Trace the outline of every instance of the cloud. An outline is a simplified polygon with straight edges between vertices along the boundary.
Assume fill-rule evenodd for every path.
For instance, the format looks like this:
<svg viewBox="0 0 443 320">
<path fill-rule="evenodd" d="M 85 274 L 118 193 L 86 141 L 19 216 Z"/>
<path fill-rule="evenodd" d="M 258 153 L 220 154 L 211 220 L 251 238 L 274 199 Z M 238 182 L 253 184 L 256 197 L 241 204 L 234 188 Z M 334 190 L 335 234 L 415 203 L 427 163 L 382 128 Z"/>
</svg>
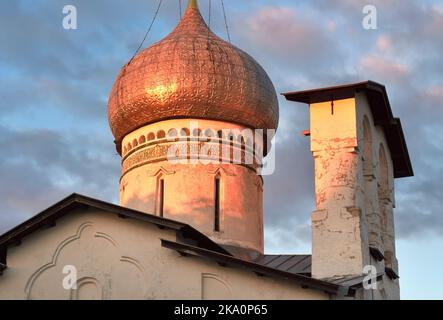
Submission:
<svg viewBox="0 0 443 320">
<path fill-rule="evenodd" d="M 385 58 L 373 55 L 369 55 L 362 58 L 360 62 L 360 67 L 362 68 L 361 73 L 370 76 L 368 77 L 383 78 L 389 80 L 401 79 L 408 75 L 410 71 L 407 65 L 395 62 L 396 61 L 385 59 Z"/>
<path fill-rule="evenodd" d="M 377 46 L 377 50 L 382 53 L 390 53 L 392 50 L 393 46 L 392 39 L 387 35 L 382 35 L 378 37 L 376 45 Z"/>
<path fill-rule="evenodd" d="M 276 170 L 274 174 L 265 178 L 264 184 L 265 206 L 265 222 L 266 228 L 272 228 L 274 232 L 278 230 L 282 232 L 277 234 L 282 234 L 286 231 L 292 234 L 294 244 L 298 241 L 309 241 L 310 237 L 310 228 L 309 223 L 311 212 L 315 209 L 314 178 L 314 173 L 313 160 L 309 145 L 309 139 L 300 134 L 301 130 L 297 131 L 293 129 L 293 135 L 286 137 L 282 134 L 278 133 L 276 139 Z M 273 241 L 277 241 L 274 237 Z"/>
<path fill-rule="evenodd" d="M 116 155 L 106 117 L 106 100 L 114 80 L 123 64 L 127 62 L 143 37 L 155 9 L 155 1 L 131 0 L 128 5 L 116 0 L 70 1 L 79 8 L 79 31 L 62 30 L 62 3 L 51 0 L 42 0 L 37 2 L 9 1 L 4 3 L 0 12 L 0 29 L 9 31 L 0 34 L 0 144 L 1 156 L 0 173 L 5 183 L 0 186 L 0 197 L 5 204 L 0 211 L 0 229 L 10 227 L 74 191 L 116 202 L 118 191 L 119 159 Z M 279 7 L 256 1 L 234 2 L 227 8 L 233 42 L 256 58 L 270 75 L 279 92 L 371 79 L 386 84 L 395 115 L 401 116 L 416 177 L 397 181 L 396 225 L 399 237 L 405 238 L 430 233 L 441 233 L 443 200 L 438 195 L 439 181 L 443 180 L 441 142 L 443 51 L 441 32 L 443 25 L 443 12 L 440 7 L 411 0 L 374 0 L 379 16 L 379 30 L 368 31 L 361 28 L 362 10 L 367 1 L 341 0 L 320 0 L 303 2 L 283 1 Z M 310 125 L 307 106 L 286 102 L 280 97 L 281 120 L 277 138 L 277 172 L 265 180 L 265 215 L 268 247 L 294 251 L 310 241 L 309 219 L 315 204 L 313 186 L 313 162 L 308 140 L 299 134 Z M 178 9 L 174 1 L 166 1 L 146 45 L 160 39 L 172 29 L 178 20 Z M 213 16 L 213 26 L 222 36 L 224 24 L 218 7 Z"/>
<path fill-rule="evenodd" d="M 276 85 L 284 90 L 289 88 L 294 89 L 294 85 L 300 87 L 315 83 L 326 83 L 330 81 L 339 81 L 348 77 L 344 64 L 346 53 L 341 47 L 337 39 L 339 35 L 332 31 L 336 28 L 335 22 L 331 21 L 320 24 L 311 23 L 311 19 L 318 20 L 318 12 L 306 17 L 301 9 L 289 6 L 285 7 L 265 6 L 250 13 L 238 16 L 234 23 L 237 38 L 239 38 L 240 47 L 253 55 L 270 73 Z"/>
<path fill-rule="evenodd" d="M 150 13 L 154 12 L 155 3 L 150 1 L 132 0 L 130 4 L 122 6 L 121 0 L 102 0 L 90 1 L 74 0 L 69 3 L 77 7 L 78 19 L 78 30 L 66 30 L 62 27 L 64 3 L 51 0 L 42 0 L 31 4 L 20 1 L 11 1 L 3 3 L 0 13 L 0 29 L 9 31 L 0 33 L 0 68 L 5 71 L 0 74 L 0 84 L 10 87 L 9 91 L 1 88 L 0 93 L 5 103 L 0 108 L 1 116 L 8 114 L 20 112 L 24 109 L 47 108 L 49 112 L 62 111 L 69 117 L 91 121 L 103 120 L 108 95 L 119 70 L 131 57 L 140 43 L 151 19 Z M 178 10 L 172 10 L 173 4 L 166 1 L 161 14 L 162 24 L 157 23 L 145 45 L 159 38 L 166 30 L 170 30 L 178 20 Z M 166 24 L 169 28 L 160 28 Z M 12 109 L 11 105 L 20 106 Z"/>
<path fill-rule="evenodd" d="M 443 116 L 441 75 L 443 66 L 443 50 L 440 32 L 443 19 L 442 11 L 431 6 L 410 1 L 375 1 L 379 16 L 379 31 L 368 31 L 361 28 L 362 9 L 367 3 L 363 1 L 323 1 L 324 6 L 311 5 L 306 12 L 296 6 L 271 10 L 267 8 L 252 13 L 240 33 L 249 34 L 249 52 L 254 56 L 263 56 L 264 64 L 280 91 L 303 89 L 369 79 L 384 83 L 387 87 L 394 113 L 401 117 L 416 177 L 397 180 L 397 198 L 396 221 L 398 238 L 407 238 L 427 234 L 440 234 L 443 223 L 443 216 L 440 212 L 443 201 L 437 194 L 439 189 L 439 180 L 443 179 L 443 172 L 439 161 L 443 156 L 439 147 L 443 141 L 437 137 L 442 136 L 441 121 Z M 266 226 L 271 229 L 267 235 L 274 238 L 268 242 L 273 249 L 275 242 L 287 247 L 288 234 L 293 234 L 294 249 L 300 241 L 309 241 L 309 227 L 308 222 L 313 206 L 312 168 L 312 160 L 308 146 L 296 142 L 298 133 L 302 129 L 308 129 L 309 122 L 302 108 L 294 104 L 282 103 L 280 130 L 282 151 L 278 152 L 277 173 L 267 179 L 268 187 L 265 191 Z M 304 15 L 317 16 L 312 11 L 318 11 L 318 19 L 305 20 Z M 334 30 L 327 27 L 332 18 Z M 320 18 L 327 11 L 327 17 Z"/>
<path fill-rule="evenodd" d="M 82 193 L 115 202 L 118 194 L 118 187 L 119 169 L 118 158 L 112 151 L 112 144 L 100 139 L 80 134 L 69 134 L 46 130 L 24 130 L 18 131 L 0 127 L 0 149 L 3 150 L 0 166 L 0 175 L 2 179 L 0 186 L 0 196 L 3 205 L 0 211 L 0 232 L 5 231 L 65 197 L 73 192 Z"/>
<path fill-rule="evenodd" d="M 441 103 L 443 100 L 443 84 L 441 84 L 433 86 L 426 90 L 426 94 L 430 97 L 434 99 L 435 99 L 436 103 Z"/>
</svg>

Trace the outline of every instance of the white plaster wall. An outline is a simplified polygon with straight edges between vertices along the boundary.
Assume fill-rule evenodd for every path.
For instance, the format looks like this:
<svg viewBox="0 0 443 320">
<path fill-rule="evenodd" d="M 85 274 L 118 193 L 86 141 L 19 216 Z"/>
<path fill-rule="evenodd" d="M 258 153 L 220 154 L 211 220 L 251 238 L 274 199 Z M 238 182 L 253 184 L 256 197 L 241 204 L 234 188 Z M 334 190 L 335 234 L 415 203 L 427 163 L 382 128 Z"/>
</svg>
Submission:
<svg viewBox="0 0 443 320">
<path fill-rule="evenodd" d="M 252 272 L 240 269 L 220 266 L 214 262 L 195 257 L 183 257 L 174 251 L 161 247 L 160 239 L 175 241 L 175 232 L 160 229 L 154 225 L 129 219 L 122 219 L 114 215 L 98 211 L 84 211 L 78 210 L 58 220 L 56 227 L 35 232 L 24 239 L 20 246 L 8 249 L 8 268 L 0 278 L 0 299 L 74 299 L 78 298 L 121 299 L 177 299 L 181 300 L 206 298 L 241 299 L 329 299 L 329 295 L 317 290 L 305 289 L 289 281 L 257 276 Z M 66 265 L 74 265 L 77 269 L 80 282 L 79 290 L 65 290 L 62 286 L 64 276 L 62 268 Z"/>
<path fill-rule="evenodd" d="M 336 100 L 333 105 L 329 102 L 313 104 L 310 106 L 311 126 L 311 149 L 313 153 L 315 164 L 315 178 L 316 210 L 312 215 L 312 228 L 313 276 L 319 278 L 326 278 L 355 275 L 360 275 L 369 258 L 367 243 L 367 233 L 362 206 L 364 206 L 364 196 L 362 188 L 362 164 L 359 157 L 355 100 L 351 99 Z"/>
</svg>

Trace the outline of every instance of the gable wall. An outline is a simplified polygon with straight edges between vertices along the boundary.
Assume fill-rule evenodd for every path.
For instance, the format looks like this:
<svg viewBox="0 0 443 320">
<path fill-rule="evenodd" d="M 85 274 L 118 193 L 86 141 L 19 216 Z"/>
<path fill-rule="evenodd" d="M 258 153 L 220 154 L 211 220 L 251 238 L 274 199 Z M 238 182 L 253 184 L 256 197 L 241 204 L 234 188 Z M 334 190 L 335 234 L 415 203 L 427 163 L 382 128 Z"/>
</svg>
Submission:
<svg viewBox="0 0 443 320">
<path fill-rule="evenodd" d="M 305 289 L 287 281 L 265 277 L 259 277 L 252 272 L 240 269 L 220 266 L 215 262 L 195 257 L 183 257 L 174 251 L 161 247 L 160 239 L 176 241 L 175 231 L 158 229 L 155 225 L 130 219 L 121 219 L 115 215 L 93 210 L 77 210 L 58 220 L 56 227 L 37 231 L 25 238 L 20 246 L 8 249 L 8 267 L 0 278 L 0 299 L 190 299 L 320 299 L 328 299 L 329 295 L 317 290 Z M 74 266 L 77 273 L 77 290 L 67 290 L 63 288 L 63 281 L 73 269 L 66 268 L 67 275 L 62 273 L 65 266 Z"/>
</svg>

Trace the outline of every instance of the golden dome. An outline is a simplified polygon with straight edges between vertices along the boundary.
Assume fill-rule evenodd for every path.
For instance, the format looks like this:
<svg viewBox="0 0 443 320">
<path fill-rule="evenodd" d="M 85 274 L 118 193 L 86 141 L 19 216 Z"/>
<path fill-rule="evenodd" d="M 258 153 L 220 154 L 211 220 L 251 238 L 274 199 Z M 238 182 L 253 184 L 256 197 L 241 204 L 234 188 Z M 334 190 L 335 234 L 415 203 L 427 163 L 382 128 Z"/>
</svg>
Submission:
<svg viewBox="0 0 443 320">
<path fill-rule="evenodd" d="M 117 150 L 121 153 L 121 140 L 129 133 L 145 125 L 159 121 L 177 118 L 188 118 L 217 120 L 241 124 L 254 129 L 277 129 L 279 114 L 277 95 L 274 86 L 263 68 L 248 54 L 216 36 L 209 29 L 199 11 L 196 1 L 191 0 L 184 16 L 174 31 L 161 41 L 143 51 L 123 67 L 113 87 L 108 104 L 108 118 L 117 146 Z"/>
</svg>

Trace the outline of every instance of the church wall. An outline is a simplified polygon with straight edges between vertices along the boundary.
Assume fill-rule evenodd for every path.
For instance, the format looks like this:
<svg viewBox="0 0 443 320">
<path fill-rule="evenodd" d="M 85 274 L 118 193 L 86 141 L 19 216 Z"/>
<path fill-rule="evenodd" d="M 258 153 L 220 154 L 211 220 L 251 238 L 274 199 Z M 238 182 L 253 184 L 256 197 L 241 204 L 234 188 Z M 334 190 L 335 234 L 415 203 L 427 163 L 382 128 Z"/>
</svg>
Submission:
<svg viewBox="0 0 443 320">
<path fill-rule="evenodd" d="M 120 205 L 190 224 L 220 244 L 249 249 L 255 252 L 263 253 L 263 181 L 256 173 L 256 164 L 253 160 L 253 151 L 254 142 L 261 148 L 261 142 L 254 138 L 254 133 L 241 126 L 217 121 L 180 119 L 160 122 L 139 129 L 125 137 L 123 144 L 123 165 L 120 192 Z M 204 136 L 208 128 L 213 130 L 214 134 L 222 130 L 233 129 L 232 144 L 234 150 L 230 149 L 230 138 L 224 135 L 222 139 L 214 137 L 214 143 L 207 143 L 196 141 L 197 132 Z M 200 154 L 201 158 L 171 160 L 167 156 L 168 150 L 174 150 L 186 155 Z M 220 180 L 218 220 L 219 228 L 215 228 L 215 200 L 215 178 Z M 219 157 L 227 147 L 226 155 L 239 156 L 240 164 L 233 164 L 228 160 L 220 164 Z M 221 141 L 229 141 L 226 146 L 220 145 Z M 202 158 L 206 154 L 210 154 L 212 158 Z M 168 132 L 174 133 L 169 137 Z M 162 179 L 163 187 L 159 184 Z M 203 145 L 207 149 L 200 149 Z M 182 138 L 181 131 L 185 133 Z"/>
<path fill-rule="evenodd" d="M 175 241 L 175 232 L 160 229 L 154 225 L 130 219 L 123 219 L 111 214 L 92 210 L 78 210 L 58 220 L 55 227 L 35 232 L 24 239 L 21 245 L 8 250 L 8 268 L 0 278 L 0 299 L 84 299 L 88 298 L 109 299 L 219 299 L 328 299 L 329 295 L 317 290 L 305 289 L 288 281 L 265 277 L 259 277 L 252 272 L 245 270 L 221 266 L 214 262 L 191 256 L 183 257 L 174 251 L 161 247 L 160 239 Z M 76 290 L 65 290 L 62 285 L 67 274 L 63 274 L 64 266 L 75 266 L 77 272 L 78 286 Z"/>
</svg>

